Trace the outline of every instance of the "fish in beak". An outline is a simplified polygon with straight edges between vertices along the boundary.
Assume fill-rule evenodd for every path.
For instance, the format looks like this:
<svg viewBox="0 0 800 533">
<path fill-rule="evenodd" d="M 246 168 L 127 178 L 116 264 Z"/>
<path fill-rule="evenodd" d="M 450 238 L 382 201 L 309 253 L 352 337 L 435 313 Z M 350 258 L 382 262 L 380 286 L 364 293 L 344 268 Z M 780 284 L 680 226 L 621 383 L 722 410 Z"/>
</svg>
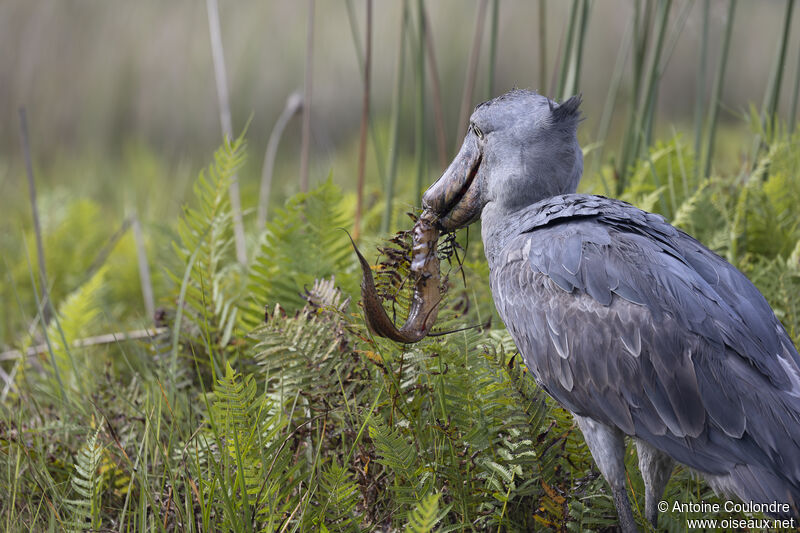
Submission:
<svg viewBox="0 0 800 533">
<path fill-rule="evenodd" d="M 482 181 L 477 179 L 482 159 L 482 153 L 478 135 L 471 127 L 459 152 L 442 176 L 426 191 L 422 198 L 423 209 L 431 212 L 437 216 L 437 224 L 443 231 L 450 231 L 467 226 L 479 218 L 484 203 L 482 199 Z"/>
</svg>

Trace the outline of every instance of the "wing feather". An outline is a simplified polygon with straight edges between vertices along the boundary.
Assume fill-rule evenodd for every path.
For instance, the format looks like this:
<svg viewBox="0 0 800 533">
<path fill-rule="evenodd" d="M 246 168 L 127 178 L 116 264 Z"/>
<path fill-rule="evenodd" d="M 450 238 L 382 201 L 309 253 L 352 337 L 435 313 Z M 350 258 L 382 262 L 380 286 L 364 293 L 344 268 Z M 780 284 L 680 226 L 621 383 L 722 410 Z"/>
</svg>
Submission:
<svg viewBox="0 0 800 533">
<path fill-rule="evenodd" d="M 573 204 L 561 197 L 561 204 L 521 215 L 521 222 L 508 225 L 527 228 L 507 240 L 502 252 L 490 263 L 493 294 L 498 309 L 528 365 L 549 394 L 572 411 L 618 427 L 630 435 L 640 437 L 700 471 L 721 475 L 742 464 L 784 472 L 800 488 L 800 359 L 790 339 L 761 294 L 743 274 L 689 236 L 668 225 L 663 219 L 614 200 L 577 196 Z"/>
</svg>

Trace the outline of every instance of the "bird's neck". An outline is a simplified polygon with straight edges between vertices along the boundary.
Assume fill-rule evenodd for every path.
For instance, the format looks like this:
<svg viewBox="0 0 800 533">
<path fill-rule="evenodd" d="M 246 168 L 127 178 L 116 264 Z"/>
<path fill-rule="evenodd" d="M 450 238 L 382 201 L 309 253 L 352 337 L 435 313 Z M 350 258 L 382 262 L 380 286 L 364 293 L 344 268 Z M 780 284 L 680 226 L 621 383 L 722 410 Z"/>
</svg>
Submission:
<svg viewBox="0 0 800 533">
<path fill-rule="evenodd" d="M 495 202 L 489 202 L 483 209 L 481 216 L 481 231 L 484 250 L 490 269 L 494 270 L 496 261 L 509 240 L 524 231 L 524 222 L 538 211 L 539 202 L 513 211 L 507 211 Z"/>
</svg>

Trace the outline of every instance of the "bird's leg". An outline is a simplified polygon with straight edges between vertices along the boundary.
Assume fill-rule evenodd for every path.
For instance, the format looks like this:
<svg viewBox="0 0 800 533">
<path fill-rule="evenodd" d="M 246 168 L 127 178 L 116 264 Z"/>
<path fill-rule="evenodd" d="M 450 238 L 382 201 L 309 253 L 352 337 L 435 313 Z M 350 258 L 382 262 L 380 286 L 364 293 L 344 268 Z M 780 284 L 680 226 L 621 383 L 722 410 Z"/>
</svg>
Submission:
<svg viewBox="0 0 800 533">
<path fill-rule="evenodd" d="M 645 486 L 645 515 L 648 521 L 655 527 L 657 526 L 658 512 L 657 505 L 671 476 L 674 466 L 674 460 L 664 453 L 641 440 L 636 440 L 639 466 Z"/>
<path fill-rule="evenodd" d="M 611 487 L 615 505 L 617 510 L 621 529 L 623 533 L 634 533 L 638 531 L 627 494 L 626 485 L 626 477 L 624 460 L 625 446 L 624 435 L 618 428 L 612 428 L 588 418 L 573 415 L 583 434 L 590 451 L 600 471 Z"/>
</svg>

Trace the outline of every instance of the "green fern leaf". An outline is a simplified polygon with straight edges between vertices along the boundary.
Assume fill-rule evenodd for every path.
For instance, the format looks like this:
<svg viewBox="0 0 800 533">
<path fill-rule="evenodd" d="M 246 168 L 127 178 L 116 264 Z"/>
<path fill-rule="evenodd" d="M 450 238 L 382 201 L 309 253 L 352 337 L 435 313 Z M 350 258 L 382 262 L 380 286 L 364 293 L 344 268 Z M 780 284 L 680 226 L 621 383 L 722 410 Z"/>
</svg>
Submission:
<svg viewBox="0 0 800 533">
<path fill-rule="evenodd" d="M 290 199 L 285 208 L 277 210 L 268 224 L 255 258 L 248 283 L 248 291 L 251 296 L 247 306 L 248 323 L 253 327 L 261 321 L 265 305 L 269 310 L 277 303 L 292 313 L 300 308 L 306 303 L 301 296 L 305 287 L 310 287 L 315 279 L 335 275 L 346 294 L 355 294 L 360 278 L 355 268 L 354 257 L 347 235 L 340 229 L 349 225 L 348 218 L 340 211 L 343 195 L 330 178 L 309 192 L 298 194 Z"/>
<path fill-rule="evenodd" d="M 187 269 L 191 263 L 185 294 L 183 314 L 190 324 L 189 338 L 198 346 L 203 346 L 210 340 L 213 353 L 215 347 L 226 348 L 237 324 L 239 311 L 236 302 L 241 292 L 241 268 L 233 259 L 233 241 L 232 218 L 228 189 L 238 169 L 245 159 L 245 139 L 241 136 L 233 141 L 227 140 L 224 145 L 215 152 L 213 162 L 205 171 L 201 172 L 194 186 L 196 202 L 193 207 L 187 206 L 178 227 L 179 241 L 172 244 L 183 265 L 180 271 L 169 273 L 175 285 L 176 297 Z"/>
<path fill-rule="evenodd" d="M 52 372 L 57 372 L 61 382 L 68 391 L 88 393 L 86 375 L 91 375 L 96 371 L 94 359 L 88 357 L 86 348 L 75 348 L 75 342 L 88 334 L 101 316 L 101 301 L 107 268 L 103 266 L 86 282 L 66 297 L 59 307 L 56 320 L 52 321 L 47 327 L 47 335 L 51 342 L 56 368 L 50 368 Z M 53 378 L 50 385 L 54 389 L 59 386 Z"/>
<path fill-rule="evenodd" d="M 100 498 L 102 486 L 102 477 L 98 471 L 104 448 L 97 443 L 99 432 L 99 428 L 89 438 L 79 451 L 74 465 L 75 471 L 71 478 L 71 485 L 74 492 L 81 498 L 64 501 L 71 512 L 70 521 L 66 525 L 69 531 L 83 531 L 89 529 L 97 529 L 100 525 Z"/>
<path fill-rule="evenodd" d="M 223 439 L 222 446 L 236 466 L 237 471 L 235 488 L 245 491 L 251 496 L 257 495 L 262 479 L 263 464 L 259 453 L 261 422 L 265 412 L 265 399 L 258 396 L 255 382 L 251 376 L 242 377 L 227 363 L 224 377 L 219 379 L 214 389 L 213 420 L 217 430 Z"/>
<path fill-rule="evenodd" d="M 444 511 L 440 512 L 439 505 L 440 494 L 436 493 L 431 493 L 420 501 L 415 509 L 410 513 L 405 530 L 409 533 L 431 533 L 436 524 L 440 522 L 449 509 L 449 505 Z"/>
</svg>

